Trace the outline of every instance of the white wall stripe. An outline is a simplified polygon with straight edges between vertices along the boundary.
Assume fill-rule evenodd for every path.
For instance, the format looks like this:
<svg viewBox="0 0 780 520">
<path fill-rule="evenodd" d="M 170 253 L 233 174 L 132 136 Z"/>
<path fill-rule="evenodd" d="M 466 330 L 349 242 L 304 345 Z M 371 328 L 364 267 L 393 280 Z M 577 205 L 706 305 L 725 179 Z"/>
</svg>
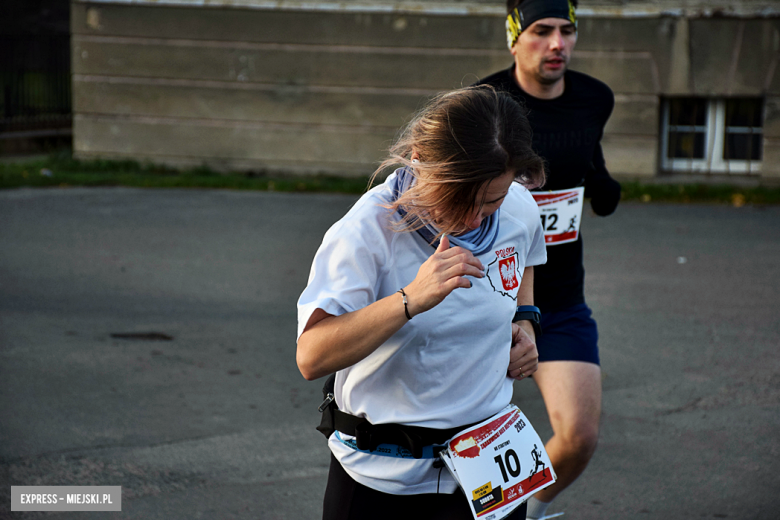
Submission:
<svg viewBox="0 0 780 520">
<path fill-rule="evenodd" d="M 100 83 L 138 85 L 153 85 L 196 88 L 265 91 L 308 92 L 317 93 L 390 95 L 428 96 L 433 95 L 441 91 L 434 89 L 424 89 L 389 87 L 384 87 L 300 85 L 293 85 L 266 83 L 256 83 L 232 81 L 140 77 L 127 76 L 93 75 L 73 74 L 73 81 L 83 83 Z"/>
<path fill-rule="evenodd" d="M 71 39 L 75 43 L 102 43 L 106 44 L 189 47 L 234 49 L 264 51 L 306 52 L 397 55 L 461 56 L 474 56 L 478 57 L 499 56 L 509 56 L 506 48 L 498 49 L 440 48 L 416 47 L 353 46 L 346 45 L 259 43 L 236 41 L 202 40 L 166 38 L 84 35 L 74 34 Z"/>
<path fill-rule="evenodd" d="M 150 125 L 161 125 L 178 126 L 182 125 L 223 128 L 234 128 L 262 130 L 298 132 L 303 131 L 329 133 L 355 133 L 359 134 L 374 133 L 381 135 L 392 135 L 397 127 L 374 125 L 344 125 L 322 124 L 309 122 L 301 123 L 284 123 L 236 120 L 197 118 L 123 115 L 109 115 L 97 113 L 82 112 L 74 115 L 74 121 L 96 121 L 110 123 L 120 122 L 125 123 L 134 123 Z"/>
</svg>

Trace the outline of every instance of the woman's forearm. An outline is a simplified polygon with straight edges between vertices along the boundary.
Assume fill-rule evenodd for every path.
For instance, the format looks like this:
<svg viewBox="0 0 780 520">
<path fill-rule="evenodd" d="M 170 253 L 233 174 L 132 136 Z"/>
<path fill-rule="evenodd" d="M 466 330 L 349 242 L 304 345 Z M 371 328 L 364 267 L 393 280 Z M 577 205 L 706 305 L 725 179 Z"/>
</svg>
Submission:
<svg viewBox="0 0 780 520">
<path fill-rule="evenodd" d="M 329 315 L 320 309 L 316 310 L 298 341 L 297 354 L 297 364 L 303 376 L 308 380 L 313 380 L 350 366 L 364 359 L 404 326 L 408 319 L 404 311 L 403 299 L 400 293 L 394 293 L 364 308 L 338 316 Z"/>
<path fill-rule="evenodd" d="M 524 269 L 524 273 L 522 279 L 521 284 L 518 290 L 517 301 L 517 306 L 530 305 L 534 305 L 534 296 L 533 292 L 534 278 L 534 266 L 529 266 Z M 528 335 L 531 338 L 535 340 L 535 335 L 534 330 L 531 324 L 528 320 L 522 320 L 516 323 L 518 323 Z"/>
<path fill-rule="evenodd" d="M 484 277 L 484 266 L 471 252 L 459 247 L 450 248 L 448 237 L 443 236 L 435 252 L 421 266 L 416 277 L 405 289 L 408 294 L 408 309 L 405 310 L 403 298 L 400 293 L 395 293 L 379 300 L 361 309 L 338 316 L 332 316 L 319 309 L 313 313 L 298 341 L 297 360 L 299 370 L 306 379 L 312 380 L 353 365 L 367 357 L 399 330 L 408 320 L 406 311 L 412 316 L 425 312 L 437 305 L 456 288 L 468 288 L 473 285 L 467 276 Z"/>
</svg>

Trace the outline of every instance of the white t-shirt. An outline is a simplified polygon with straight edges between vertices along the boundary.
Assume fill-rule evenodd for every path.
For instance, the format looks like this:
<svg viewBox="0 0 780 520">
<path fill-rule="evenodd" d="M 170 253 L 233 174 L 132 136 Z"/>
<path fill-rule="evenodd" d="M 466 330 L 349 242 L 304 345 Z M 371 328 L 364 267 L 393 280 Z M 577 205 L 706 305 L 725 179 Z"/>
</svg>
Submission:
<svg viewBox="0 0 780 520">
<path fill-rule="evenodd" d="M 514 182 L 501 207 L 498 236 L 492 249 L 478 257 L 486 268 L 485 278 L 471 278 L 473 288 L 455 290 L 437 306 L 414 317 L 379 348 L 363 360 L 337 373 L 334 394 L 339 409 L 375 424 L 394 423 L 444 429 L 478 422 L 502 410 L 511 401 L 513 380 L 507 377 L 511 339 L 511 323 L 517 304 L 517 293 L 525 267 L 546 262 L 546 249 L 537 205 L 527 189 Z M 389 180 L 369 191 L 325 235 L 313 262 L 308 283 L 298 302 L 298 338 L 316 308 L 336 316 L 358 310 L 392 294 L 413 281 L 422 263 L 435 251 L 417 232 L 393 232 L 392 223 L 400 217 L 381 205 L 390 202 Z M 447 471 L 433 468 L 431 459 L 396 458 L 361 452 L 345 445 L 335 433 L 329 440 L 330 449 L 350 476 L 363 485 L 391 494 L 455 492 L 456 484 Z"/>
</svg>

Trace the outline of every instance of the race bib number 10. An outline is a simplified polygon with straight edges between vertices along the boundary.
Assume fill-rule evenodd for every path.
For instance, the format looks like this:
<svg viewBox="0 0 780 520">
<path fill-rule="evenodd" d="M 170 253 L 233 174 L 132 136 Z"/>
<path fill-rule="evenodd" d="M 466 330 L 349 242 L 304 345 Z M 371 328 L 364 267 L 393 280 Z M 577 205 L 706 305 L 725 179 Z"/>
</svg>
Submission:
<svg viewBox="0 0 780 520">
<path fill-rule="evenodd" d="M 546 245 L 551 246 L 576 241 L 578 238 L 584 198 L 584 187 L 579 187 L 566 190 L 539 192 L 531 192 L 539 208 Z"/>
<path fill-rule="evenodd" d="M 463 490 L 470 504 L 474 518 L 480 520 L 496 520 L 504 518 L 536 492 L 554 483 L 556 478 L 543 444 L 526 417 L 516 406 L 510 405 L 498 414 L 486 421 L 461 432 L 449 441 L 447 449 L 440 456 Z"/>
</svg>

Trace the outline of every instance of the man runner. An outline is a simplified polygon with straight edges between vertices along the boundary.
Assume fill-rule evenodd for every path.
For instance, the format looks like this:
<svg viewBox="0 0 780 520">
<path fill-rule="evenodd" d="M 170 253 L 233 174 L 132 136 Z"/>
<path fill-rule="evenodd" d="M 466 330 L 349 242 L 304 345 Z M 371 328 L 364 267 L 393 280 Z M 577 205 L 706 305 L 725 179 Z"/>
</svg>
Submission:
<svg viewBox="0 0 780 520">
<path fill-rule="evenodd" d="M 537 493 L 528 503 L 528 519 L 543 518 L 551 501 L 583 472 L 596 448 L 601 410 L 601 376 L 597 344 L 597 328 L 583 295 L 584 274 L 582 240 L 578 233 L 581 214 L 582 194 L 565 190 L 584 186 L 584 196 L 591 198 L 591 206 L 596 215 L 607 216 L 615 210 L 620 198 L 620 186 L 607 172 L 600 143 L 605 125 L 614 107 L 614 94 L 605 84 L 584 74 L 566 69 L 577 39 L 576 0 L 507 0 L 507 37 L 514 65 L 481 81 L 509 93 L 526 106 L 533 131 L 533 147 L 547 161 L 547 182 L 536 195 L 544 223 L 548 262 L 535 268 L 534 299 L 542 314 L 542 336 L 536 338 L 540 363 L 533 377 L 542 394 L 554 433 L 546 448 L 558 477 L 557 483 Z"/>
</svg>

